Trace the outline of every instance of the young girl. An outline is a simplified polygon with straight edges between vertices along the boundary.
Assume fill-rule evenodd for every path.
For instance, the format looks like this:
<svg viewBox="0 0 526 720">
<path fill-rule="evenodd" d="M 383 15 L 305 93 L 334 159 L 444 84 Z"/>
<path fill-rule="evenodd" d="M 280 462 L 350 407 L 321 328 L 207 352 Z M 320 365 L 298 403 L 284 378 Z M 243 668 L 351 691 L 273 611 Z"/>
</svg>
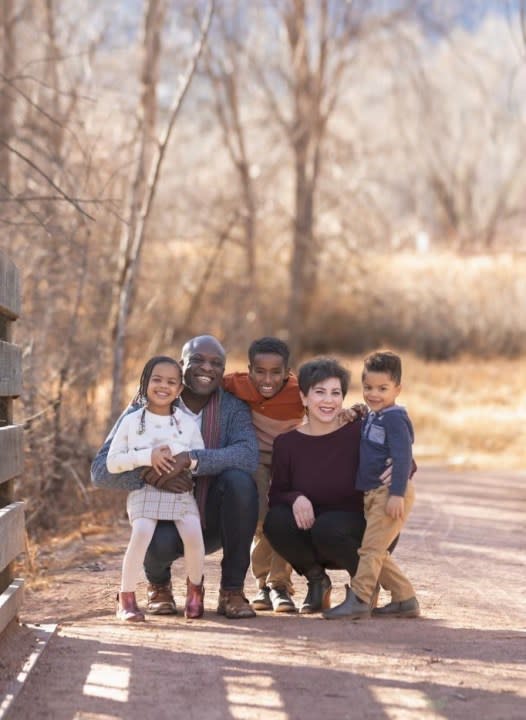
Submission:
<svg viewBox="0 0 526 720">
<path fill-rule="evenodd" d="M 118 473 L 145 466 L 151 466 L 160 473 L 171 470 L 171 457 L 180 452 L 204 447 L 202 436 L 196 423 L 175 406 L 182 389 L 182 371 L 176 360 L 165 356 L 155 356 L 147 362 L 142 372 L 138 393 L 133 402 L 140 402 L 143 407 L 124 416 L 114 435 L 108 452 L 107 465 L 109 472 Z M 198 508 L 192 492 L 173 493 L 147 485 L 128 494 L 127 510 L 132 527 L 131 538 L 123 560 L 121 588 L 117 596 L 118 606 L 116 614 L 119 621 L 145 621 L 144 615 L 138 608 L 135 596 L 136 585 L 140 578 L 145 554 L 154 533 L 157 520 L 173 520 L 184 543 L 184 555 L 187 574 L 187 591 L 185 614 L 186 618 L 200 618 L 203 613 L 204 589 L 203 585 L 204 546 Z"/>
</svg>

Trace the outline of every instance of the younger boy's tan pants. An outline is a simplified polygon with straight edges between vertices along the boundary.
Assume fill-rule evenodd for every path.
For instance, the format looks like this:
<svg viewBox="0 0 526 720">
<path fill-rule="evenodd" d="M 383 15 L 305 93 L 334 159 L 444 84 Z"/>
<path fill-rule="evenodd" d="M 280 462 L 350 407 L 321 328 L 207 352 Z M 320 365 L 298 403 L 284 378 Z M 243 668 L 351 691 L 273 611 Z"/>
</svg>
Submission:
<svg viewBox="0 0 526 720">
<path fill-rule="evenodd" d="M 386 590 L 391 592 L 393 602 L 402 602 L 415 596 L 414 588 L 396 564 L 387 549 L 400 532 L 407 519 L 413 505 L 415 495 L 413 481 L 409 480 L 404 498 L 404 511 L 402 519 L 393 519 L 385 513 L 386 504 L 389 497 L 389 488 L 385 486 L 366 492 L 364 496 L 364 510 L 366 521 L 366 527 L 361 546 L 358 553 L 360 557 L 358 569 L 351 581 L 351 587 L 353 591 L 361 600 L 368 602 L 372 596 L 378 581 Z"/>
<path fill-rule="evenodd" d="M 268 495 L 270 480 L 270 467 L 260 464 L 255 473 L 255 479 L 258 491 L 259 505 L 258 523 L 251 547 L 251 567 L 252 573 L 256 580 L 258 588 L 268 587 L 273 588 L 285 588 L 290 594 L 294 594 L 291 579 L 292 568 L 286 560 L 276 553 L 263 533 L 263 523 L 268 511 Z"/>
</svg>

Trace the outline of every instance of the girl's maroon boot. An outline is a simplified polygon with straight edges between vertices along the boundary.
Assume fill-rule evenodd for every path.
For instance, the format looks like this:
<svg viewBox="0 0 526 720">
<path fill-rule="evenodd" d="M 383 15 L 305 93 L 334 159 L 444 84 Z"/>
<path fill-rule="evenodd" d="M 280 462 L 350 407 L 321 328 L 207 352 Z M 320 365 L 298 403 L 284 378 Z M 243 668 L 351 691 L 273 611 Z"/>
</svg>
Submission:
<svg viewBox="0 0 526 720">
<path fill-rule="evenodd" d="M 116 616 L 120 621 L 127 622 L 145 622 L 145 617 L 141 610 L 137 606 L 135 594 L 134 592 L 119 592 L 117 595 L 117 607 Z"/>
<path fill-rule="evenodd" d="M 196 619 L 202 617 L 204 610 L 204 576 L 203 576 L 200 584 L 197 585 L 193 584 L 187 577 L 187 591 L 185 609 L 185 617 L 189 619 Z"/>
</svg>

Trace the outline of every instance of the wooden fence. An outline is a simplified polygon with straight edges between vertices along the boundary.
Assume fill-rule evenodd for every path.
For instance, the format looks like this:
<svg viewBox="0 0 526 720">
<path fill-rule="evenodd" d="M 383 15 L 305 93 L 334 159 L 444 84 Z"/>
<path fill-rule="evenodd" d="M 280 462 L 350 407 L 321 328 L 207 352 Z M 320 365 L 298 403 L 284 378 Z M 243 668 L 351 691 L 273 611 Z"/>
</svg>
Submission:
<svg viewBox="0 0 526 720">
<path fill-rule="evenodd" d="M 0 250 L 0 634 L 16 616 L 22 601 L 24 583 L 22 579 L 13 577 L 12 563 L 24 549 L 25 537 L 23 503 L 14 501 L 13 492 L 13 478 L 21 474 L 23 467 L 23 430 L 21 426 L 13 425 L 12 400 L 21 394 L 22 381 L 21 374 L 21 349 L 11 342 L 13 322 L 17 319 L 20 313 L 20 288 L 18 271 L 14 264 Z"/>
</svg>

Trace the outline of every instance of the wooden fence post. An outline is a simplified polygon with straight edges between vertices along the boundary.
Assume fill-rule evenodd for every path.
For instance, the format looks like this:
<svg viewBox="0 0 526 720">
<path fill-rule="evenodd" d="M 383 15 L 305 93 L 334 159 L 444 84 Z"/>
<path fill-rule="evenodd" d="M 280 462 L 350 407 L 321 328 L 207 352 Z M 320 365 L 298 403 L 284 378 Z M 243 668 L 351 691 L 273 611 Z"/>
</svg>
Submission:
<svg viewBox="0 0 526 720">
<path fill-rule="evenodd" d="M 14 560 L 24 549 L 25 540 L 23 503 L 14 501 L 13 492 L 13 479 L 23 472 L 23 431 L 22 426 L 13 425 L 12 403 L 21 393 L 22 386 L 21 365 L 21 349 L 11 342 L 12 336 L 12 323 L 19 317 L 21 298 L 18 269 L 0 250 L 0 459 L 0 634 L 16 616 L 22 601 L 23 589 L 23 579 L 13 577 L 12 565 Z"/>
</svg>

